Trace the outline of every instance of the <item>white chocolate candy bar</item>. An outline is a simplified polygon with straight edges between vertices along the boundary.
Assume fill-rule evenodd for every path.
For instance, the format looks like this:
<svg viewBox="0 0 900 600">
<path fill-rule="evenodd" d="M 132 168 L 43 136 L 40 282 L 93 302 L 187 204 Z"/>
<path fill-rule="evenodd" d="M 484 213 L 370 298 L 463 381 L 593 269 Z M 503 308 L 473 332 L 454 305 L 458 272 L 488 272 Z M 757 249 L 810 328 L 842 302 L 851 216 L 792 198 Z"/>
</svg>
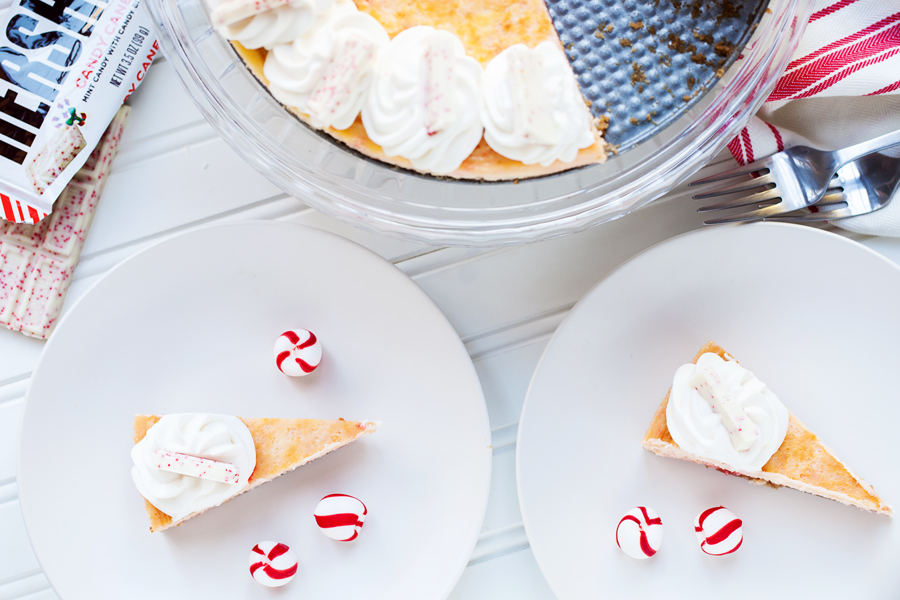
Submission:
<svg viewBox="0 0 900 600">
<path fill-rule="evenodd" d="M 212 24 L 217 27 L 231 25 L 238 22 L 261 13 L 289 4 L 291 0 L 230 0 L 216 7 L 211 14 Z"/>
<path fill-rule="evenodd" d="M 64 125 L 52 135 L 45 146 L 26 167 L 26 174 L 38 193 L 42 194 L 59 176 L 65 169 L 86 146 L 86 141 L 77 125 Z"/>
<path fill-rule="evenodd" d="M 311 94 L 306 107 L 310 116 L 324 127 L 332 126 L 336 109 L 350 101 L 352 95 L 351 84 L 358 80 L 360 72 L 369 67 L 375 54 L 375 44 L 362 35 L 355 35 L 342 44 L 328 66 L 322 78 L 316 85 Z"/>
<path fill-rule="evenodd" d="M 222 483 L 235 484 L 239 482 L 239 470 L 236 465 L 175 452 L 163 450 L 157 450 L 152 454 L 153 460 L 153 466 L 161 470 L 197 478 L 210 480 Z"/>
<path fill-rule="evenodd" d="M 55 204 L 52 215 L 36 224 L 20 223 L 0 223 L 0 325 L 32 337 L 46 339 L 55 327 L 101 192 L 110 172 L 110 165 L 117 151 L 130 108 L 124 105 L 116 115 L 84 166 L 64 190 Z"/>
<path fill-rule="evenodd" d="M 739 452 L 747 451 L 753 444 L 759 436 L 759 431 L 755 423 L 750 419 L 740 403 L 732 399 L 731 395 L 727 387 L 714 369 L 710 368 L 704 368 L 689 381 L 689 385 L 695 388 L 712 406 L 714 411 L 721 416 L 721 421 L 730 435 L 730 439 L 733 446 Z"/>
<path fill-rule="evenodd" d="M 526 137 L 531 143 L 551 146 L 559 143 L 559 130 L 553 118 L 544 84 L 543 65 L 543 55 L 538 51 L 520 45 L 509 49 L 512 69 L 512 89 L 514 105 L 513 117 L 515 122 L 514 131 L 523 131 Z"/>
<path fill-rule="evenodd" d="M 429 136 L 441 131 L 452 125 L 455 115 L 455 104 L 453 100 L 456 90 L 454 39 L 451 35 L 432 35 L 427 38 L 426 47 L 423 63 L 425 87 L 424 89 L 425 117 L 424 123 Z"/>
</svg>

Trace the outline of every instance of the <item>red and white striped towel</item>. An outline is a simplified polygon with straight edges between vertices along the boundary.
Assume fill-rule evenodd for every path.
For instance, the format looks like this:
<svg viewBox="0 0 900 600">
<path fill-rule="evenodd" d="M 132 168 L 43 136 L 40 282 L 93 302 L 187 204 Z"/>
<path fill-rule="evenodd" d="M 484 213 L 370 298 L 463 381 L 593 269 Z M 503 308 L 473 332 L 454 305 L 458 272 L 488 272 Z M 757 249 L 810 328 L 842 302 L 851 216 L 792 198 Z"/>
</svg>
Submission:
<svg viewBox="0 0 900 600">
<path fill-rule="evenodd" d="M 816 0 L 813 13 L 796 52 L 763 108 L 727 147 L 738 163 L 745 164 L 798 144 L 805 144 L 824 149 L 832 149 L 854 144 L 900 128 L 900 0 Z M 870 215 L 839 221 L 834 223 L 849 230 L 877 235 L 900 236 L 900 201 Z"/>
</svg>

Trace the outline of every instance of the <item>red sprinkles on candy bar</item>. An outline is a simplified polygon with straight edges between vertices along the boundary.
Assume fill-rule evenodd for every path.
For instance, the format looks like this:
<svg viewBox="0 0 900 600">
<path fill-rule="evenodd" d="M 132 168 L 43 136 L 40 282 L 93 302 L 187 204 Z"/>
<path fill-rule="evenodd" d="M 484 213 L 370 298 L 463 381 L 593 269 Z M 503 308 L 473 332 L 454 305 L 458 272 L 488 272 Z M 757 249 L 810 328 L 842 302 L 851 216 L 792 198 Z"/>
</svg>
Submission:
<svg viewBox="0 0 900 600">
<path fill-rule="evenodd" d="M 363 502 L 352 496 L 341 494 L 332 494 L 322 498 L 314 512 L 316 522 L 323 534 L 335 540 L 347 542 L 356 539 L 364 523 L 367 513 L 367 509 Z"/>
<path fill-rule="evenodd" d="M 695 532 L 702 551 L 708 555 L 719 556 L 730 554 L 738 550 L 742 543 L 742 520 L 738 518 L 729 510 L 722 506 L 706 509 L 695 518 Z"/>
<path fill-rule="evenodd" d="M 357 81 L 362 73 L 372 64 L 376 51 L 376 46 L 370 39 L 361 36 L 352 37 L 340 45 L 321 78 L 310 94 L 306 108 L 307 112 L 318 121 L 331 126 L 338 108 L 351 101 L 353 90 L 351 83 Z"/>
<path fill-rule="evenodd" d="M 236 465 L 180 453 L 163 450 L 158 450 L 153 453 L 153 466 L 161 470 L 198 478 L 229 484 L 235 484 L 239 482 L 239 470 Z"/>
<path fill-rule="evenodd" d="M 291 581 L 297 572 L 298 562 L 295 552 L 286 544 L 269 541 L 264 541 L 253 547 L 250 553 L 249 565 L 250 573 L 257 582 L 267 587 L 280 587 Z"/>
</svg>

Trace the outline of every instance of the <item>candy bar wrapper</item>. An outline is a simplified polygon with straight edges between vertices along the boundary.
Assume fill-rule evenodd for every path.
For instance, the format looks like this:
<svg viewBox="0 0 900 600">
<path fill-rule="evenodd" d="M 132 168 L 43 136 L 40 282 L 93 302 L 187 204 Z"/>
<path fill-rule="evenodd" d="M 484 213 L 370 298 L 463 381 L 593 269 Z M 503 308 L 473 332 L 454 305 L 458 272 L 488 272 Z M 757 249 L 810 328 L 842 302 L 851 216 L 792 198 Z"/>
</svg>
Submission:
<svg viewBox="0 0 900 600">
<path fill-rule="evenodd" d="M 113 0 L 107 4 L 100 0 L 19 0 L 9 10 L 0 39 L 0 120 L 0 217 L 13 222 L 36 224 L 52 211 L 54 203 L 91 154 L 121 105 L 142 81 L 153 59 L 160 50 L 149 16 L 140 6 L 141 0 Z"/>
</svg>

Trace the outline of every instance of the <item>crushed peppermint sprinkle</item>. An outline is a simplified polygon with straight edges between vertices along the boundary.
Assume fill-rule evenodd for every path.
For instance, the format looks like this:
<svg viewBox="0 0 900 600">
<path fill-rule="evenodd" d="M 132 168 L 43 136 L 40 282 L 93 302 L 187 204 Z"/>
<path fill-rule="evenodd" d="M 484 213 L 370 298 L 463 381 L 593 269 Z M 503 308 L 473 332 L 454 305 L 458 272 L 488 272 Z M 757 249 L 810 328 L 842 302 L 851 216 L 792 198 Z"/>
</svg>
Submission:
<svg viewBox="0 0 900 600">
<path fill-rule="evenodd" d="M 152 455 L 153 459 L 152 466 L 162 470 L 197 478 L 206 479 L 222 483 L 235 484 L 239 482 L 239 470 L 237 465 L 165 450 L 157 450 Z"/>
</svg>

